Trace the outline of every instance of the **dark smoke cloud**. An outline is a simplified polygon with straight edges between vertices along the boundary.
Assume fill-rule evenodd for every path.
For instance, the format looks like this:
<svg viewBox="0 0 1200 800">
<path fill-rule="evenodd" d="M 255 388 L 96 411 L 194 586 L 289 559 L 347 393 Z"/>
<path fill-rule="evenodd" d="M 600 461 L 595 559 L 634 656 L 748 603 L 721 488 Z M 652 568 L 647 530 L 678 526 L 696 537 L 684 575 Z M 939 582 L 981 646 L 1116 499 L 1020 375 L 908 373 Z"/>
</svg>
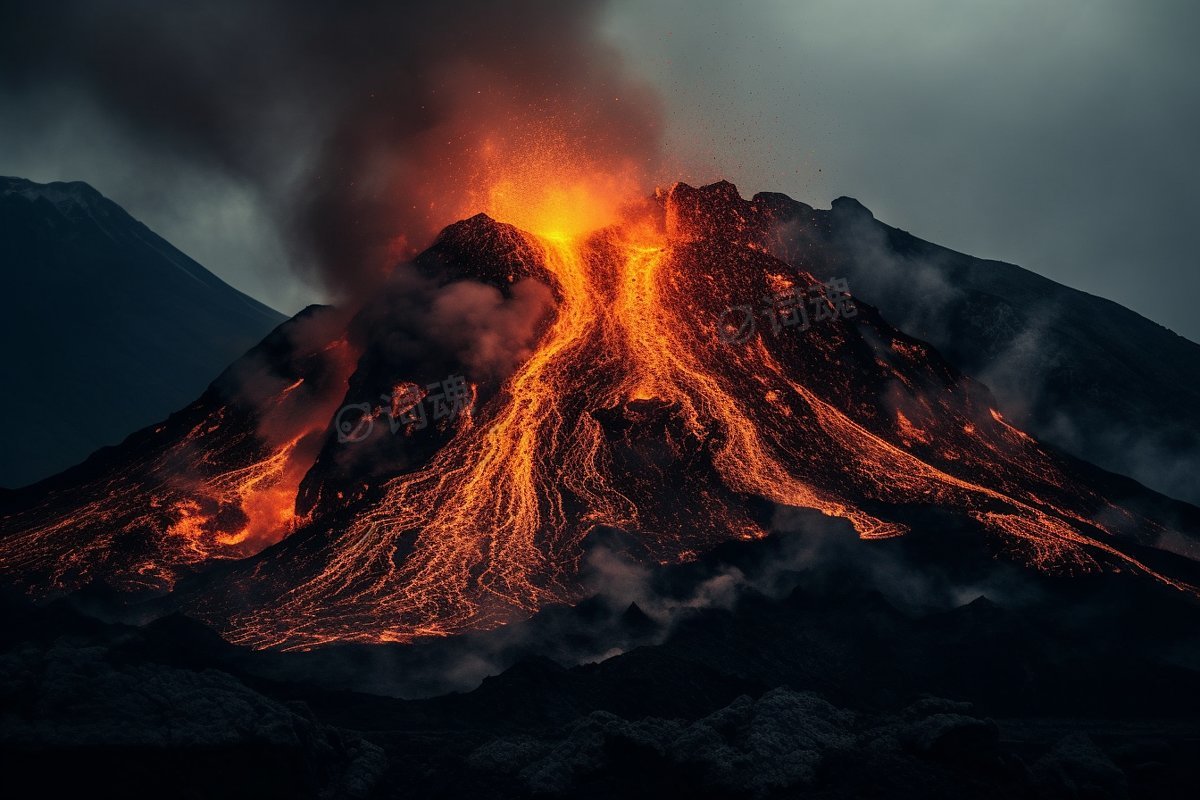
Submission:
<svg viewBox="0 0 1200 800">
<path fill-rule="evenodd" d="M 493 391 L 531 354 L 555 308 L 554 293 L 545 283 L 526 277 L 507 287 L 507 294 L 494 286 L 474 280 L 461 280 L 442 285 L 406 263 L 396 268 L 386 285 L 386 290 L 372 299 L 355 320 L 352 335 L 359 347 L 376 349 L 385 369 L 396 371 L 389 378 L 439 378 L 450 372 L 464 372 L 473 383 L 486 383 Z"/>
<path fill-rule="evenodd" d="M 0 93 L 8 125 L 31 125 L 20 139 L 37 138 L 47 113 L 42 101 L 49 94 L 63 98 L 63 117 L 93 109 L 77 122 L 118 127 L 155 163 L 227 175 L 252 187 L 286 234 L 294 261 L 336 293 L 353 293 L 373 285 L 398 257 L 425 244 L 432 233 L 470 211 L 482 174 L 549 141 L 569 144 L 579 162 L 600 170 L 647 166 L 658 156 L 657 104 L 648 90 L 624 74 L 617 55 L 595 33 L 601 2 L 442 2 L 423 6 L 379 0 L 338 4 L 273 0 L 178 5 L 136 0 L 52 4 L 0 2 Z"/>
<path fill-rule="evenodd" d="M 554 304 L 552 290 L 543 283 L 530 279 L 522 279 L 511 287 L 511 299 L 506 299 L 498 289 L 486 284 L 469 281 L 453 283 L 441 289 L 427 314 L 428 336 L 452 347 L 465 367 L 477 378 L 501 382 L 532 354 L 539 335 Z"/>
</svg>

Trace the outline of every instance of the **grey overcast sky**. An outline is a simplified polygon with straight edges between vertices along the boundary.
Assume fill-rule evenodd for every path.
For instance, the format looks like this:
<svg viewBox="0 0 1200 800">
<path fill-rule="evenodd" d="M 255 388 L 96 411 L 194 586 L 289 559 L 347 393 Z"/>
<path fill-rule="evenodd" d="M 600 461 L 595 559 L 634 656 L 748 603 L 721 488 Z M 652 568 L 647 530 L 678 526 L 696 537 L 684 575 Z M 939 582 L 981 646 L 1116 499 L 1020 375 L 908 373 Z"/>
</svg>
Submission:
<svg viewBox="0 0 1200 800">
<path fill-rule="evenodd" d="M 1076 288 L 1113 299 L 1192 339 L 1200 341 L 1200 319 L 1193 307 L 1200 285 L 1196 226 L 1200 216 L 1200 46 L 1200 4 L 1171 0 L 991 0 L 826 0 L 755 3 L 613 0 L 588 22 L 623 56 L 628 73 L 658 90 L 664 111 L 668 174 L 692 182 L 728 177 L 748 196 L 762 190 L 780 191 L 821 208 L 841 194 L 856 197 L 883 221 L 971 255 L 1013 262 Z M 11 104 L 0 117 L 0 172 L 42 181 L 85 179 L 235 286 L 289 314 L 322 294 L 296 277 L 264 194 L 226 172 L 142 148 L 123 122 L 69 86 L 54 84 Z"/>
</svg>

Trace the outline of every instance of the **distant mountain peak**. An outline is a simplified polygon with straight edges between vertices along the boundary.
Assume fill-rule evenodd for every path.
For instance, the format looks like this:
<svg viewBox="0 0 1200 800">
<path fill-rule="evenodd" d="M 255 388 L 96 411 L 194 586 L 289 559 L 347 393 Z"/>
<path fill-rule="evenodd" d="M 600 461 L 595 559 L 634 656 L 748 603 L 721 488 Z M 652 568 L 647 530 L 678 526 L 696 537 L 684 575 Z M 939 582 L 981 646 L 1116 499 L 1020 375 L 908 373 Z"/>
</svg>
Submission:
<svg viewBox="0 0 1200 800">
<path fill-rule="evenodd" d="M 56 214 L 70 226 L 86 219 L 109 238 L 119 239 L 121 229 L 137 229 L 145 227 L 123 209 L 87 183 L 80 181 L 39 183 L 25 179 L 13 177 L 0 177 L 0 200 L 11 202 L 15 200 L 27 203 L 33 213 L 54 218 Z"/>
<path fill-rule="evenodd" d="M 31 200 L 46 200 L 62 210 L 72 207 L 91 206 L 107 200 L 101 193 L 85 182 L 79 181 L 40 183 L 18 177 L 0 176 L 0 195 L 11 196 L 18 196 Z"/>
</svg>

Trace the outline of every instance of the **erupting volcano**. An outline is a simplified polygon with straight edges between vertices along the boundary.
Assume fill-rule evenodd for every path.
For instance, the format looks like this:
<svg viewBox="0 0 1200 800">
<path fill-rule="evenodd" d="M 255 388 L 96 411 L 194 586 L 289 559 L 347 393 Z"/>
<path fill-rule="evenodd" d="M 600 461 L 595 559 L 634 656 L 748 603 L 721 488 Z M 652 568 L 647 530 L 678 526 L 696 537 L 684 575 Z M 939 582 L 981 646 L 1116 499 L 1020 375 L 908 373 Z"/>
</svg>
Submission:
<svg viewBox="0 0 1200 800">
<path fill-rule="evenodd" d="M 339 641 L 404 641 L 492 627 L 580 596 L 579 574 L 590 535 L 617 528 L 637 543 L 645 559 L 665 563 L 687 560 L 727 539 L 764 537 L 778 507 L 804 508 L 847 520 L 863 539 L 890 537 L 952 518 L 976 532 L 997 552 L 1051 573 L 1130 570 L 1194 593 L 1181 553 L 1194 549 L 1194 531 L 1154 511 L 1153 502 L 1131 502 L 1128 484 L 1047 449 L 1003 418 L 986 388 L 954 370 L 933 349 L 893 328 L 860 298 L 831 297 L 804 263 L 787 264 L 771 255 L 774 195 L 744 200 L 728 182 L 696 189 L 680 183 L 643 202 L 626 202 L 623 180 L 531 194 L 522 182 L 497 183 L 480 202 L 487 212 L 454 224 L 347 320 L 330 310 L 310 310 L 285 325 L 223 375 L 197 403 L 62 476 L 8 498 L 0 542 L 0 567 L 40 596 L 102 581 L 119 589 L 170 590 L 181 576 L 195 574 L 178 601 L 238 643 L 298 650 Z M 418 425 L 407 411 L 432 400 L 438 381 L 459 374 L 469 388 L 464 409 Z M 341 436 L 339 407 L 361 406 L 360 436 Z M 793 325 L 798 309 L 778 301 L 789 297 L 804 305 L 805 325 Z M 757 329 L 732 331 L 733 308 Z M 499 327 L 479 309 L 520 325 Z"/>
</svg>

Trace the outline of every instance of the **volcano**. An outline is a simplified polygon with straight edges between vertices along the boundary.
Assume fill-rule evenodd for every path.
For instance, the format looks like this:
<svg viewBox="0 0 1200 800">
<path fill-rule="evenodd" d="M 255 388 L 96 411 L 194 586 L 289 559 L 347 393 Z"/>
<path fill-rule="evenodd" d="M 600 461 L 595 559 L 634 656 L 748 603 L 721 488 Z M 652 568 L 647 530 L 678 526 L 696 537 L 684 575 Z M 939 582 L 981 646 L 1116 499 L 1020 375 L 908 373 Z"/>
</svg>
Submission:
<svg viewBox="0 0 1200 800">
<path fill-rule="evenodd" d="M 452 225 L 353 313 L 314 307 L 286 323 L 224 373 L 197 402 L 57 477 L 2 498 L 0 569 L 21 588 L 43 598 L 101 583 L 134 599 L 170 593 L 170 602 L 215 626 L 226 639 L 257 648 L 306 649 L 337 642 L 400 642 L 499 627 L 553 604 L 578 601 L 583 554 L 595 536 L 617 532 L 649 563 L 686 562 L 724 542 L 765 537 L 780 509 L 806 509 L 849 522 L 863 540 L 903 536 L 915 527 L 947 531 L 946 548 L 971 547 L 1055 575 L 1121 571 L 1195 595 L 1200 512 L 1044 445 L 1003 417 L 988 389 L 957 370 L 931 346 L 896 329 L 841 281 L 818 282 L 799 257 L 788 263 L 771 254 L 778 195 L 744 198 L 724 182 L 698 188 L 679 183 L 594 229 L 558 218 L 522 220 L 519 227 L 482 214 Z"/>
</svg>

